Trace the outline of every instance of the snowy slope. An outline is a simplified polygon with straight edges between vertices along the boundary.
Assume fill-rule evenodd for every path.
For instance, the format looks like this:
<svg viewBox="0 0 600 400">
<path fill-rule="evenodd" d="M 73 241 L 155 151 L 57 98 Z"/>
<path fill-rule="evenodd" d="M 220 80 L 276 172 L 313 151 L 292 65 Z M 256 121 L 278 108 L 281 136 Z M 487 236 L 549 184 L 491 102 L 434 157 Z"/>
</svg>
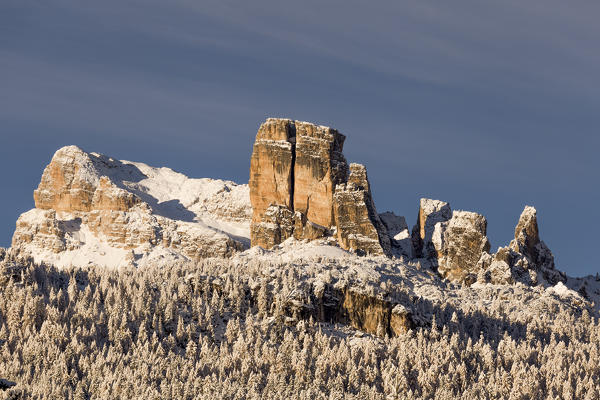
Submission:
<svg viewBox="0 0 600 400">
<path fill-rule="evenodd" d="M 228 256 L 249 247 L 249 226 L 252 212 L 249 200 L 248 186 L 217 179 L 193 179 L 167 168 L 155 168 L 142 163 L 118 160 L 96 153 L 87 153 L 75 146 L 68 146 L 57 151 L 42 177 L 39 187 L 35 192 L 36 208 L 25 213 L 18 220 L 11 251 L 21 256 L 30 256 L 36 261 L 63 267 L 70 265 L 96 265 L 114 267 L 130 265 L 141 266 L 151 262 L 160 264 L 182 259 L 195 259 L 216 256 Z"/>
</svg>

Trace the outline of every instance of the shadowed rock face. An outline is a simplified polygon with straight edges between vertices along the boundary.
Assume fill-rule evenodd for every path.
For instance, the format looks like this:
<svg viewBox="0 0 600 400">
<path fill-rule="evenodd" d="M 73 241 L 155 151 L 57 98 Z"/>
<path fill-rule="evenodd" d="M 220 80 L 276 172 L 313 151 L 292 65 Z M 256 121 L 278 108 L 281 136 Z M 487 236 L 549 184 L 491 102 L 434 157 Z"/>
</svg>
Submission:
<svg viewBox="0 0 600 400">
<path fill-rule="evenodd" d="M 449 220 L 452 216 L 452 212 L 449 204 L 442 201 L 423 198 L 420 201 L 420 206 L 416 225 L 413 227 L 412 236 L 413 245 L 416 257 L 420 257 L 433 258 L 437 257 L 437 252 L 433 246 L 432 239 L 435 225 L 439 222 L 443 222 Z"/>
<path fill-rule="evenodd" d="M 345 249 L 357 249 L 369 254 L 390 254 L 391 250 L 389 236 L 375 209 L 371 194 L 365 167 L 359 164 L 350 164 L 350 175 L 347 183 L 337 187 L 334 198 L 335 208 L 335 223 L 337 227 L 337 238 L 341 247 Z"/>
<path fill-rule="evenodd" d="M 414 251 L 411 237 L 405 217 L 396 215 L 392 212 L 385 212 L 379 215 L 379 216 L 387 231 L 392 249 L 393 254 L 410 259 L 414 257 Z"/>
<path fill-rule="evenodd" d="M 337 227 L 338 241 L 343 248 L 374 254 L 390 254 L 390 244 L 386 229 L 375 210 L 365 169 L 363 165 L 353 164 L 350 175 L 347 163 L 342 153 L 345 136 L 331 128 L 293 120 L 269 118 L 259 129 L 251 158 L 250 183 L 250 195 L 253 211 L 251 234 L 251 244 L 269 248 L 293 235 L 297 239 L 315 239 L 325 236 L 331 227 Z"/>
</svg>

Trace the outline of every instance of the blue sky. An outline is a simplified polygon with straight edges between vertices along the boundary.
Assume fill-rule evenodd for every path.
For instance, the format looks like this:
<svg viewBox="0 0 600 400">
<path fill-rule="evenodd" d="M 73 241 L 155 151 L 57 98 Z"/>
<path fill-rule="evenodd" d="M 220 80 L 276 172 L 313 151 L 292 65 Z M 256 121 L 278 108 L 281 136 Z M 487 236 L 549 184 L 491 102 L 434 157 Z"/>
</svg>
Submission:
<svg viewBox="0 0 600 400">
<path fill-rule="evenodd" d="M 558 267 L 574 276 L 600 272 L 595 250 L 600 222 L 599 152 L 600 93 L 599 2 L 527 1 L 320 1 L 258 1 L 249 2 L 172 0 L 34 1 L 3 0 L 0 5 L 0 167 L 3 173 L 0 219 L 0 246 L 8 246 L 19 214 L 33 207 L 32 193 L 55 149 L 70 144 L 116 157 L 170 167 L 193 177 L 215 177 L 247 182 L 251 149 L 257 127 L 268 116 L 288 117 L 332 126 L 346 134 L 345 157 L 367 166 L 378 211 L 392 210 L 414 224 L 420 196 L 448 200 L 453 208 L 484 213 L 493 250 L 511 240 L 519 214 L 527 203 L 537 208 L 541 237 L 555 253 Z"/>
</svg>

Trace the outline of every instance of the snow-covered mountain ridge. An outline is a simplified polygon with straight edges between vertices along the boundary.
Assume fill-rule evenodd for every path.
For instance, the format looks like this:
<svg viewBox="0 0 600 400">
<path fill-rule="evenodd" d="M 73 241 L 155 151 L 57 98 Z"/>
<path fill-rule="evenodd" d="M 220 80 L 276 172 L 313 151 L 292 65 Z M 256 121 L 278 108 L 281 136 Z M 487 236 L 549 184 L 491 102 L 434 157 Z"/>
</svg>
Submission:
<svg viewBox="0 0 600 400">
<path fill-rule="evenodd" d="M 469 301 L 484 301 L 490 290 L 537 293 L 533 298 L 553 295 L 577 308 L 597 309 L 600 297 L 600 282 L 592 277 L 573 279 L 555 268 L 553 254 L 540 238 L 535 207 L 526 206 L 516 225 L 514 239 L 492 254 L 486 234 L 487 222 L 482 214 L 451 209 L 449 204 L 440 200 L 421 199 L 416 224 L 410 232 L 405 218 L 389 212 L 377 214 L 365 167 L 359 164 L 348 164 L 342 152 L 345 136 L 331 128 L 285 119 L 270 118 L 259 128 L 251 160 L 249 185 L 207 178 L 195 179 L 169 169 L 152 167 L 139 162 L 123 161 L 70 146 L 59 149 L 45 169 L 34 197 L 36 207 L 19 217 L 10 250 L 0 252 L 0 259 L 12 260 L 27 259 L 57 267 L 146 268 L 215 259 L 222 264 L 227 259 L 243 271 L 258 263 L 266 275 L 269 265 L 278 265 L 298 277 L 297 286 L 286 308 L 289 315 L 310 315 L 318 320 L 345 322 L 368 332 L 397 334 L 430 319 L 415 307 L 415 298 L 438 305 L 452 302 L 452 284 L 464 289 L 457 298 L 472 297 Z"/>
<path fill-rule="evenodd" d="M 0 259 L 29 259 L 61 268 L 90 266 L 116 268 L 165 266 L 209 259 L 226 260 L 242 270 L 258 263 L 268 276 L 268 265 L 283 265 L 299 277 L 306 276 L 306 269 L 312 270 L 307 279 L 300 279 L 287 307 L 290 314 L 313 315 L 317 320 L 332 316 L 373 334 L 382 329 L 388 333 L 401 332 L 416 324 L 430 323 L 428 316 L 416 308 L 414 299 L 425 299 L 433 304 L 445 304 L 452 301 L 485 302 L 490 293 L 524 293 L 532 298 L 555 298 L 579 308 L 597 309 L 600 297 L 600 282 L 594 278 L 570 278 L 555 268 L 553 255 L 539 237 L 536 209 L 525 206 L 509 245 L 491 254 L 486 234 L 487 222 L 483 216 L 472 212 L 452 210 L 449 204 L 438 200 L 421 199 L 416 226 L 410 232 L 405 219 L 390 212 L 376 214 L 364 166 L 350 164 L 347 181 L 337 186 L 327 186 L 334 203 L 323 208 L 327 214 L 333 206 L 336 226 L 313 228 L 320 234 L 314 238 L 306 232 L 314 225 L 303 212 L 290 210 L 268 199 L 260 163 L 254 166 L 255 195 L 265 201 L 263 214 L 257 224 L 269 244 L 269 248 L 249 247 L 254 213 L 249 186 L 216 179 L 193 179 L 167 168 L 155 168 L 139 162 L 121 161 L 96 153 L 88 153 L 73 145 L 58 149 L 44 171 L 39 186 L 34 193 L 36 207 L 19 217 L 10 250 L 0 252 Z M 262 162 L 273 172 L 282 161 L 268 158 L 278 154 L 265 149 Z M 384 250 L 365 255 L 368 243 L 385 244 Z M 318 189 L 319 183 L 310 179 L 330 172 L 315 174 L 307 173 L 308 185 Z M 325 305 L 338 304 L 323 314 L 314 313 Z M 290 216 L 270 215 L 271 211 L 290 212 Z M 331 187 L 344 198 L 338 204 Z M 343 241 L 338 235 L 340 227 L 347 230 Z M 284 231 L 291 222 L 297 225 L 284 235 Z M 454 287 L 462 288 L 459 295 L 452 295 Z M 335 165 L 340 166 L 343 155 L 339 155 Z M 285 189 L 284 198 L 295 190 Z M 280 235 L 273 241 L 272 233 Z M 376 238 L 385 235 L 385 241 Z M 299 146 L 295 138 L 292 145 Z"/>
<path fill-rule="evenodd" d="M 179 259 L 196 259 L 209 256 L 228 256 L 249 246 L 249 223 L 251 215 L 247 186 L 215 179 L 191 179 L 168 168 L 154 168 L 142 163 L 121 161 L 95 153 L 87 153 L 75 146 L 68 146 L 58 150 L 44 171 L 39 187 L 34 193 L 36 207 L 20 216 L 12 242 L 11 251 L 24 257 L 31 256 L 35 261 L 60 266 L 91 264 L 110 267 L 129 265 L 141 266 L 150 263 L 164 263 Z"/>
</svg>

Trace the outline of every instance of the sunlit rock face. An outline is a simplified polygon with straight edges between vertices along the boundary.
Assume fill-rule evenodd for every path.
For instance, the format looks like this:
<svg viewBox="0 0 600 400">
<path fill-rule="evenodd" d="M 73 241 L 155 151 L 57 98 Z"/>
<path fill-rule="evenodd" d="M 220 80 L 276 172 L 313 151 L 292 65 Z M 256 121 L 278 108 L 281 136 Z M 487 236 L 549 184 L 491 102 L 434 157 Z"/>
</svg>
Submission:
<svg viewBox="0 0 600 400">
<path fill-rule="evenodd" d="M 33 256 L 36 260 L 61 265 L 99 264 L 108 266 L 137 265 L 139 260 L 153 255 L 165 260 L 186 258 L 193 259 L 217 256 L 227 257 L 246 248 L 251 214 L 247 186 L 223 181 L 207 179 L 191 179 L 167 168 L 153 168 L 141 163 L 121 161 L 95 153 L 88 153 L 75 146 L 68 146 L 58 150 L 44 171 L 38 188 L 34 192 L 35 208 L 21 215 L 18 219 L 10 250 L 17 255 Z"/>
<path fill-rule="evenodd" d="M 490 249 L 490 244 L 486 235 L 487 221 L 482 215 L 473 212 L 461 211 L 454 211 L 451 218 L 447 221 L 436 223 L 432 237 L 432 241 L 437 254 L 437 270 L 445 278 L 452 281 L 457 281 L 469 284 L 476 281 L 479 270 L 479 261 L 483 255 L 488 253 Z"/>
<path fill-rule="evenodd" d="M 296 122 L 296 150 L 294 172 L 294 209 L 306 215 L 308 220 L 318 225 L 329 227 L 334 226 L 333 198 L 336 185 L 345 183 L 348 173 L 348 166 L 345 158 L 342 153 L 345 136 L 331 128 L 312 124 L 305 122 Z"/>
<path fill-rule="evenodd" d="M 390 254 L 390 240 L 374 206 L 365 167 L 356 163 L 349 167 L 342 152 L 345 136 L 334 129 L 305 122 L 270 118 L 259 128 L 251 157 L 250 178 L 250 197 L 253 208 L 251 244 L 269 248 L 292 236 L 298 239 L 314 239 L 322 237 L 335 230 L 341 247 L 369 254 Z"/>
<path fill-rule="evenodd" d="M 267 209 L 272 205 L 277 205 L 293 209 L 293 183 L 296 131 L 294 122 L 286 119 L 269 118 L 259 128 L 253 148 L 251 159 L 249 184 L 250 190 L 250 201 L 252 205 L 253 213 L 252 219 L 254 223 L 260 223 Z M 254 243 L 256 238 L 252 237 Z"/>
</svg>

